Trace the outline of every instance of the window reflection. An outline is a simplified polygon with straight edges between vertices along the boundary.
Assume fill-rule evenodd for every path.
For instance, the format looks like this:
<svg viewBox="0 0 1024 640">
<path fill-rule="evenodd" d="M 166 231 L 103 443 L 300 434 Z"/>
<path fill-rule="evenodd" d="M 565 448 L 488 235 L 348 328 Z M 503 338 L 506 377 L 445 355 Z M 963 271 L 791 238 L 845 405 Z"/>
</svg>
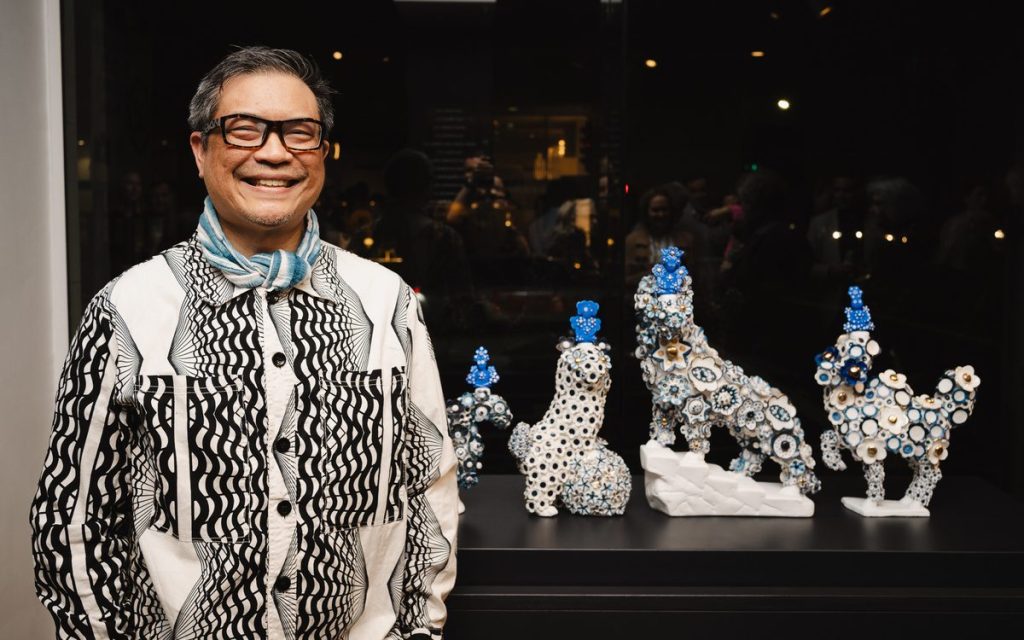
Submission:
<svg viewBox="0 0 1024 640">
<path fill-rule="evenodd" d="M 578 298 L 599 300 L 615 366 L 604 434 L 637 471 L 636 447 L 646 438 L 650 404 L 635 362 L 631 295 L 664 246 L 680 246 L 694 281 L 696 318 L 725 356 L 771 380 L 793 399 L 810 433 L 824 426 L 809 359 L 839 331 L 846 286 L 859 283 L 871 305 L 887 366 L 908 372 L 913 383 L 926 388 L 952 360 L 973 363 L 987 379 L 1004 381 L 986 389 L 951 471 L 987 474 L 1006 483 L 1024 476 L 1024 417 L 1012 397 L 1021 380 L 1022 185 L 1019 80 L 1020 57 L 1011 16 L 954 3 L 947 8 L 874 2 L 838 4 L 825 14 L 802 5 L 587 1 L 551 3 L 542 10 L 515 3 L 381 3 L 373 9 L 335 6 L 300 39 L 283 36 L 273 23 L 209 3 L 112 3 L 66 2 L 67 93 L 74 104 L 68 136 L 78 175 L 69 176 L 73 205 L 69 211 L 71 313 L 119 271 L 191 235 L 201 209 L 202 187 L 188 151 L 184 111 L 196 78 L 227 51 L 226 42 L 258 42 L 295 48 L 316 58 L 338 90 L 338 124 L 330 136 L 326 186 L 316 206 L 325 239 L 399 272 L 422 296 L 448 396 L 458 395 L 475 347 L 487 345 L 517 418 L 537 420 L 551 395 L 557 337 L 568 333 L 568 318 Z M 513 470 L 502 442 L 487 443 L 487 472 Z"/>
</svg>

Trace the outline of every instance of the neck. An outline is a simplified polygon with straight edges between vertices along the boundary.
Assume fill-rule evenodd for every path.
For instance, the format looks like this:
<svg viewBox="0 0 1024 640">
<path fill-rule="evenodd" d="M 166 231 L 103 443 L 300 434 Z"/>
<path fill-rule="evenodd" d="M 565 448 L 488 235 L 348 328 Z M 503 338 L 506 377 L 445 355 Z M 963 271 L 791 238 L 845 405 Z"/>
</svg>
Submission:
<svg viewBox="0 0 1024 640">
<path fill-rule="evenodd" d="M 304 236 L 306 227 L 306 220 L 303 216 L 298 219 L 298 224 L 286 228 L 264 229 L 233 225 L 221 218 L 220 221 L 222 229 L 227 239 L 236 250 L 249 258 L 258 253 L 271 253 L 278 250 L 293 252 L 297 250 Z"/>
</svg>

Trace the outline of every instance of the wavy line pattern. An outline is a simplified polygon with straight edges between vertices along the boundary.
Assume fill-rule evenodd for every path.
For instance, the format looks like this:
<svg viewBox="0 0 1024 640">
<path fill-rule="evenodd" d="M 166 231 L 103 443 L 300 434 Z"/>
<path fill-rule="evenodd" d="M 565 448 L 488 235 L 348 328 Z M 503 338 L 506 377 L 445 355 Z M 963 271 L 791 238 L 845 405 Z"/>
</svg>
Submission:
<svg viewBox="0 0 1024 640">
<path fill-rule="evenodd" d="M 187 382 L 188 390 L 188 428 L 192 506 L 191 536 L 195 539 L 206 541 L 234 541 L 248 538 L 251 532 L 249 506 L 251 492 L 246 420 L 240 395 L 233 388 L 216 388 L 209 379 L 189 378 Z"/>
<path fill-rule="evenodd" d="M 155 509 L 152 526 L 160 531 L 170 532 L 177 536 L 179 532 L 179 524 L 177 520 L 177 506 L 176 463 L 174 453 L 174 397 L 172 376 L 141 376 L 137 386 L 137 399 L 143 420 L 144 440 L 152 450 L 151 463 L 155 469 L 157 482 L 154 487 Z"/>
<path fill-rule="evenodd" d="M 392 372 L 391 406 L 392 412 L 392 451 L 391 455 L 387 505 L 384 522 L 392 522 L 404 518 L 404 504 L 401 494 L 401 489 L 405 486 L 406 480 L 405 444 L 407 425 L 407 386 L 404 368 L 393 367 Z"/>
<path fill-rule="evenodd" d="M 368 584 L 366 566 L 358 529 L 332 530 L 325 527 L 316 529 L 300 525 L 298 554 L 300 567 L 296 574 L 297 616 L 296 638 L 343 638 L 346 631 L 363 612 Z"/>
<path fill-rule="evenodd" d="M 410 504 L 406 542 L 406 563 L 403 579 L 403 595 L 400 610 L 400 623 L 404 632 L 408 633 L 418 628 L 430 627 L 426 602 L 434 581 L 447 562 L 451 549 L 451 545 L 442 533 L 439 523 L 425 496 L 421 494 L 410 498 Z"/>
<path fill-rule="evenodd" d="M 324 421 L 322 493 L 323 518 L 330 526 L 341 528 L 367 525 L 372 522 L 378 505 L 383 431 L 383 395 L 381 370 L 369 372 L 345 372 L 338 378 L 324 384 Z"/>
<path fill-rule="evenodd" d="M 266 603 L 263 584 L 265 554 L 261 551 L 262 545 L 194 542 L 193 545 L 200 561 L 201 571 L 200 578 L 183 605 L 175 624 L 173 637 L 178 640 L 246 639 L 267 637 L 263 619 Z"/>
</svg>

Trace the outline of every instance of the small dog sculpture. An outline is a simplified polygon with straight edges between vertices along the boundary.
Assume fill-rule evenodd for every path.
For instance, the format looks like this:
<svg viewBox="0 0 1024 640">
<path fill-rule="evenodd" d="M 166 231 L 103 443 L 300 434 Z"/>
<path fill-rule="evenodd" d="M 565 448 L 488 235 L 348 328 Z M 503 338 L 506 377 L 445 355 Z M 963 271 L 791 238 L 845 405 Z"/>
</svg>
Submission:
<svg viewBox="0 0 1024 640">
<path fill-rule="evenodd" d="M 760 470 L 765 459 L 769 457 L 781 467 L 780 479 L 785 486 L 795 485 L 804 494 L 816 492 L 821 484 L 812 470 L 815 465 L 812 448 L 807 442 L 795 409 L 786 396 L 757 376 L 747 376 L 740 367 L 722 358 L 707 342 L 702 328 L 693 319 L 691 279 L 682 263 L 683 252 L 675 246 L 662 250 L 660 263 L 654 266 L 651 274 L 642 279 L 634 298 L 637 321 L 638 346 L 635 355 L 640 360 L 644 380 L 653 397 L 651 438 L 664 446 L 674 445 L 676 427 L 685 438 L 692 453 L 705 454 L 709 451 L 711 428 L 716 425 L 726 427 L 741 447 L 740 454 L 730 463 L 730 471 L 752 476 Z"/>
<path fill-rule="evenodd" d="M 849 449 L 853 458 L 863 464 L 869 500 L 879 503 L 885 498 L 884 479 L 884 462 L 890 455 L 903 457 L 913 470 L 913 478 L 902 501 L 927 506 L 942 475 L 939 466 L 948 455 L 950 431 L 965 422 L 973 411 L 979 379 L 971 365 L 945 371 L 932 396 L 915 395 L 905 376 L 890 369 L 871 376 L 873 360 L 880 352 L 880 347 L 870 334 L 874 327 L 868 307 L 864 305 L 862 291 L 856 286 L 849 288 L 850 305 L 845 312 L 847 320 L 836 344 L 817 356 L 816 382 L 824 388 L 823 402 L 833 429 L 822 434 L 822 453 L 825 464 L 836 471 L 846 469 L 840 449 Z"/>
<path fill-rule="evenodd" d="M 448 422 L 458 462 L 457 479 L 460 489 L 467 490 L 478 484 L 484 445 L 479 429 L 482 424 L 489 423 L 498 429 L 504 430 L 511 424 L 513 416 L 506 400 L 489 388 L 501 379 L 494 366 L 489 365 L 490 358 L 487 350 L 481 346 L 474 353 L 474 363 L 465 379 L 474 391 L 464 393 L 456 399 L 447 403 Z"/>
<path fill-rule="evenodd" d="M 526 479 L 524 494 L 526 509 L 531 513 L 546 517 L 557 515 L 559 502 L 575 514 L 608 516 L 623 514 L 631 489 L 630 473 L 621 457 L 608 449 L 605 441 L 596 436 L 603 425 L 606 396 L 611 384 L 609 346 L 603 342 L 594 343 L 602 322 L 596 316 L 598 305 L 590 300 L 577 303 L 577 315 L 570 319 L 576 340 L 562 339 L 557 346 L 560 352 L 556 372 L 556 391 L 548 409 L 540 421 L 534 425 L 519 423 L 510 437 L 509 447 Z"/>
</svg>

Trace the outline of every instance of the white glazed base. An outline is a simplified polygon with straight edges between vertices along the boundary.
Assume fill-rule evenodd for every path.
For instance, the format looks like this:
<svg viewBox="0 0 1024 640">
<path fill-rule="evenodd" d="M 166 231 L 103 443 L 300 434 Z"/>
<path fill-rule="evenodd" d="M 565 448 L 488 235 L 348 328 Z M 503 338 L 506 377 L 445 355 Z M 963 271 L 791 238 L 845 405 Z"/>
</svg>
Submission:
<svg viewBox="0 0 1024 640">
<path fill-rule="evenodd" d="M 792 486 L 784 486 L 780 483 L 759 482 L 741 474 L 724 470 L 719 466 L 705 462 L 702 455 L 688 452 L 676 452 L 652 440 L 641 446 L 641 462 L 645 472 L 645 491 L 650 507 L 672 516 L 741 516 L 764 517 L 811 517 L 814 513 L 814 503 Z"/>
<path fill-rule="evenodd" d="M 916 501 L 908 500 L 883 500 L 879 502 L 865 498 L 849 497 L 844 497 L 840 500 L 846 508 L 864 517 L 929 517 L 930 513 L 928 509 Z"/>
</svg>

